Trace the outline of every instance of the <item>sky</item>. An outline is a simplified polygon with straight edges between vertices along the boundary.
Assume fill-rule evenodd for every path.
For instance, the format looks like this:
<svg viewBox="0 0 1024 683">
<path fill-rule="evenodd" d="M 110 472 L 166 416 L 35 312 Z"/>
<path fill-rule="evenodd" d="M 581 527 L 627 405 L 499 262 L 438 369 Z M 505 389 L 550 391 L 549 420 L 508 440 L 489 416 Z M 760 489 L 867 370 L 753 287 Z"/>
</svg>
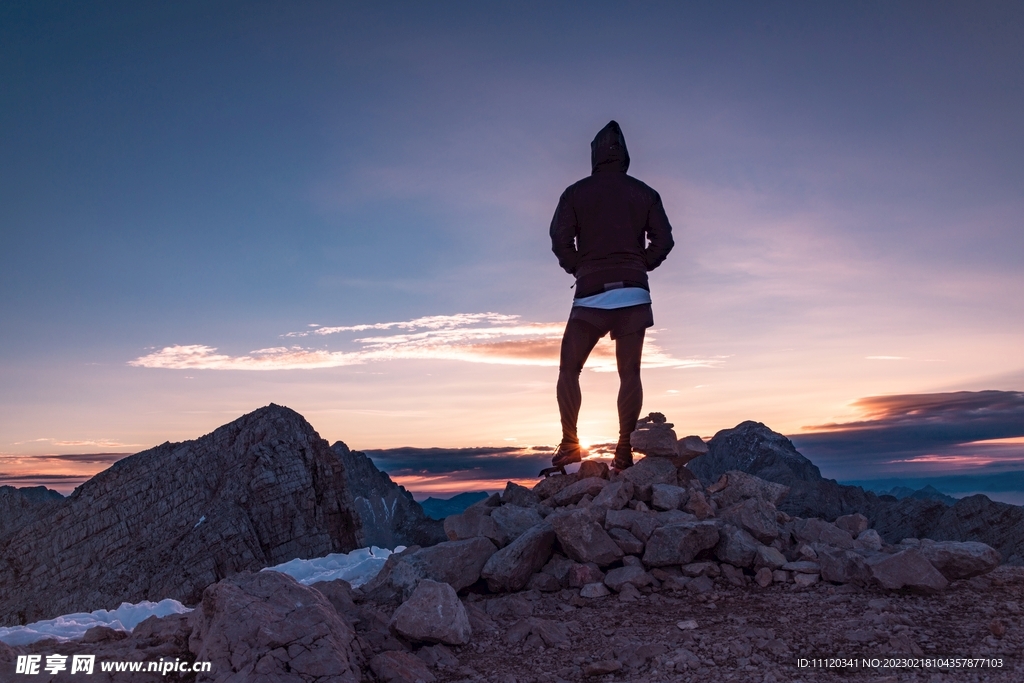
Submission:
<svg viewBox="0 0 1024 683">
<path fill-rule="evenodd" d="M 989 476 L 1024 470 L 1024 225 L 1024 43 L 1024 6 L 997 2 L 445 3 L 15 2 L 0 5 L 0 462 L 0 483 L 47 482 L 62 491 L 119 458 L 166 441 L 190 440 L 272 401 L 296 409 L 329 441 L 368 451 L 439 448 L 419 468 L 440 482 L 465 464 L 468 479 L 531 476 L 500 453 L 535 454 L 560 438 L 554 393 L 558 344 L 571 303 L 573 280 L 557 266 L 546 231 L 564 187 L 589 174 L 589 140 L 612 118 L 621 124 L 631 156 L 630 173 L 660 191 L 677 246 L 650 278 L 656 326 L 648 331 L 644 360 L 644 410 L 666 413 L 678 433 L 707 436 L 752 419 L 786 435 L 829 476 L 843 480 Z M 615 377 L 608 340 L 601 341 L 583 374 L 582 442 L 603 443 L 615 439 Z M 493 449 L 468 466 L 464 449 Z"/>
</svg>

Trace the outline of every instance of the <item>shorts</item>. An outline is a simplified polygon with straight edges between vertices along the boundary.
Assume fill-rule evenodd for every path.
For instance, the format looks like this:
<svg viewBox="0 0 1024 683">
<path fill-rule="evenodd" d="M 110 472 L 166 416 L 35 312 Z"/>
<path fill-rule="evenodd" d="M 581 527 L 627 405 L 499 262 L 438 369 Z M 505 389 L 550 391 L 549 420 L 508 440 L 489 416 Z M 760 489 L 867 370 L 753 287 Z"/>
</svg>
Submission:
<svg viewBox="0 0 1024 683">
<path fill-rule="evenodd" d="M 646 329 L 654 324 L 652 307 L 649 303 L 613 309 L 604 309 L 576 306 L 572 308 L 569 319 L 584 322 L 598 329 L 602 335 L 610 332 L 611 339 L 616 339 L 622 336 Z"/>
</svg>

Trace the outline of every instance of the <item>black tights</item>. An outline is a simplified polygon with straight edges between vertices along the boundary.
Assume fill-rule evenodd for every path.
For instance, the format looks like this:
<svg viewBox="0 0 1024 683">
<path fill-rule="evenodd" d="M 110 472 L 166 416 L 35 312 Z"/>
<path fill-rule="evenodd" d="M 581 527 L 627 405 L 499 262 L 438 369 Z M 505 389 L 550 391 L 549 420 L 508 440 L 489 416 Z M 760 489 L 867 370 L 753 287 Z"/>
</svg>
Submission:
<svg viewBox="0 0 1024 683">
<path fill-rule="evenodd" d="M 578 443 L 577 422 L 582 400 L 579 379 L 583 366 L 598 341 L 605 334 L 596 327 L 586 322 L 571 319 L 567 324 L 561 343 L 560 366 L 556 392 L 561 421 L 563 443 Z M 642 408 L 643 395 L 640 374 L 641 358 L 645 329 L 636 332 L 620 336 L 615 340 L 617 366 L 620 383 L 617 401 L 619 424 L 619 443 L 628 443 L 630 435 L 634 430 Z"/>
</svg>

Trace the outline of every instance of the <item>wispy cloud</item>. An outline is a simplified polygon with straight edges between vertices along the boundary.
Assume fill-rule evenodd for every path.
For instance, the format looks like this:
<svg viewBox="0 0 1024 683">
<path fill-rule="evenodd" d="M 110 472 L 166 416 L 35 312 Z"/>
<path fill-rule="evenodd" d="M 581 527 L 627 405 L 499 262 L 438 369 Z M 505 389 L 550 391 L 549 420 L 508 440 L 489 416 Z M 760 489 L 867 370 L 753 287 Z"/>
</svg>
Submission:
<svg viewBox="0 0 1024 683">
<path fill-rule="evenodd" d="M 306 347 L 298 345 L 263 348 L 238 356 L 220 353 L 217 348 L 205 345 L 180 345 L 168 346 L 130 361 L 130 365 L 143 368 L 233 370 L 286 370 L 330 368 L 393 360 L 446 360 L 505 365 L 557 366 L 564 323 L 523 322 L 518 315 L 483 313 L 423 317 L 408 321 L 317 328 L 283 335 L 290 338 L 323 337 L 349 332 L 401 331 L 400 333 L 357 337 L 347 341 L 356 348 L 336 350 Z M 676 358 L 656 345 L 653 331 L 645 338 L 644 368 L 672 368 L 715 367 L 724 362 L 722 358 Z M 586 366 L 597 372 L 616 371 L 613 348 L 606 344 L 598 344 Z"/>
<path fill-rule="evenodd" d="M 16 442 L 12 445 L 22 445 L 32 443 L 49 443 L 55 446 L 64 447 L 83 447 L 81 446 L 104 448 L 128 448 L 141 447 L 143 444 L 124 443 L 114 440 L 109 439 L 89 440 L 60 440 L 52 438 L 39 438 L 24 441 Z"/>
</svg>

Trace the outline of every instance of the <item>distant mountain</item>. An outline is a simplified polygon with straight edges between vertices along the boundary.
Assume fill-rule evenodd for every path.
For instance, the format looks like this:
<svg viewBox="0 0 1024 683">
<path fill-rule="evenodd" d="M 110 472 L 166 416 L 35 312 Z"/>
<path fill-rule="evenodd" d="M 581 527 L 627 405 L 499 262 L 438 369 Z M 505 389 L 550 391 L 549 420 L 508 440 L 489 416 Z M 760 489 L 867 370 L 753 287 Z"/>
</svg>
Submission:
<svg viewBox="0 0 1024 683">
<path fill-rule="evenodd" d="M 926 486 L 916 491 L 908 487 L 902 486 L 898 486 L 888 491 L 881 491 L 877 495 L 888 495 L 894 497 L 899 500 L 905 498 L 911 498 L 923 500 L 933 500 L 942 502 L 948 505 L 953 505 L 957 502 L 956 498 L 943 493 L 930 485 Z"/>
<path fill-rule="evenodd" d="M 686 465 L 707 485 L 712 483 L 725 471 L 735 469 L 791 487 L 789 494 L 777 507 L 788 514 L 805 518 L 818 517 L 831 521 L 842 515 L 858 512 L 868 517 L 872 525 L 887 542 L 896 543 L 905 538 L 930 538 L 935 540 L 980 541 L 998 549 L 1006 564 L 1024 565 L 1024 507 L 992 501 L 984 495 L 975 495 L 956 500 L 928 486 L 901 498 L 887 494 L 880 495 L 857 486 L 844 485 L 822 477 L 817 467 L 795 449 L 791 441 L 760 423 L 747 421 L 734 428 L 720 431 L 708 443 L 709 452 Z"/>
<path fill-rule="evenodd" d="M 489 494 L 485 492 L 464 492 L 447 499 L 428 498 L 421 503 L 422 508 L 426 515 L 437 520 L 441 520 L 453 514 L 460 514 L 471 505 L 486 498 Z"/>
<path fill-rule="evenodd" d="M 253 571 L 296 558 L 310 558 L 354 549 L 367 540 L 430 539 L 438 537 L 435 521 L 415 518 L 416 504 L 368 462 L 332 450 L 300 414 L 272 403 L 193 441 L 164 444 L 118 461 L 61 499 L 33 490 L 0 491 L 0 512 L 4 513 L 0 536 L 0 625 L 21 624 L 62 614 L 115 607 L 123 601 L 174 599 L 195 605 L 208 585 L 243 571 Z M 374 496 L 385 500 L 391 517 L 381 520 L 356 505 L 356 498 Z"/>
</svg>

